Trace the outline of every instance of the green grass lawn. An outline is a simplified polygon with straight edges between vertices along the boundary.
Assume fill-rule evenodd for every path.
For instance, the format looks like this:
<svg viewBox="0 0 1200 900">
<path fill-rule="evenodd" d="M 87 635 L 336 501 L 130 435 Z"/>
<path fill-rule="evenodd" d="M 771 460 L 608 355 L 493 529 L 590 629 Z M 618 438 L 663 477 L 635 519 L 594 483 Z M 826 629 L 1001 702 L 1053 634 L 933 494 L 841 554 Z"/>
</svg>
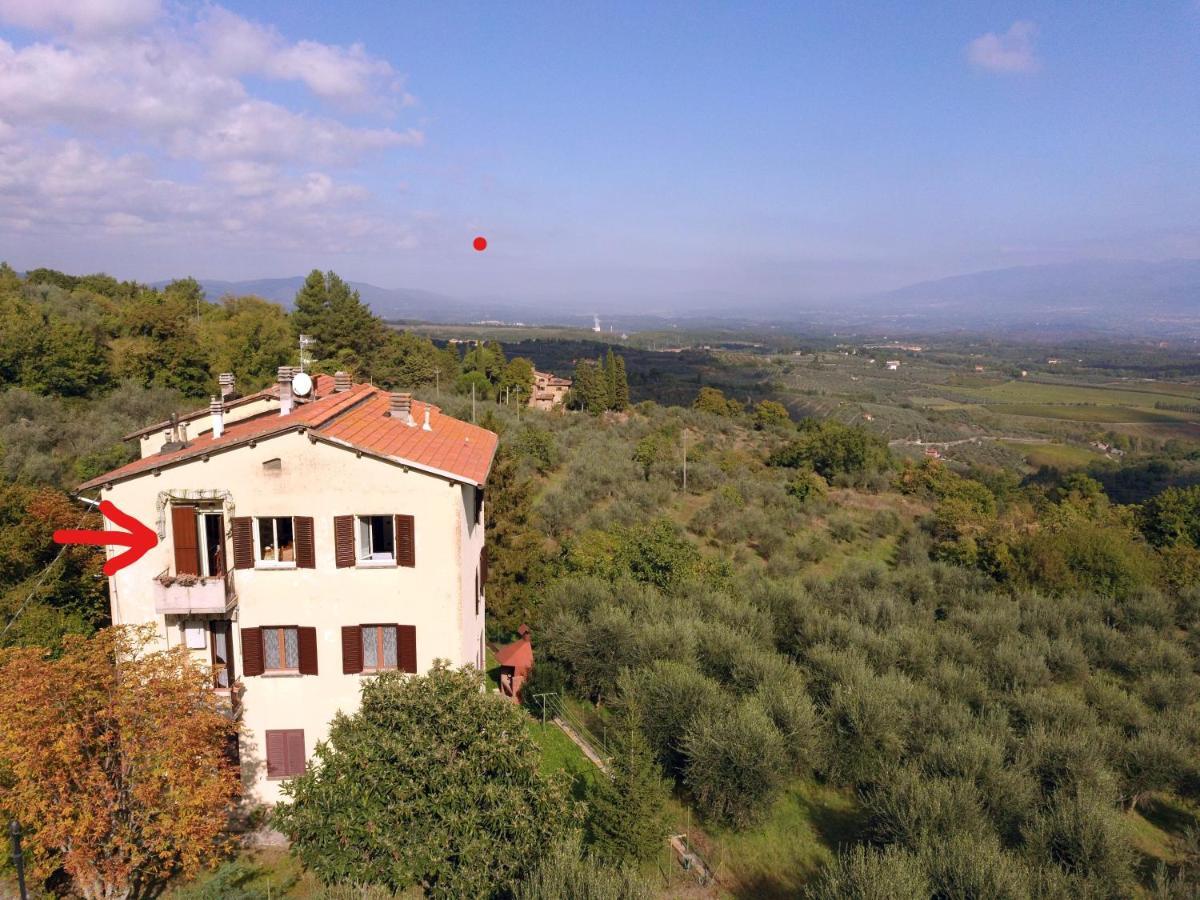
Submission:
<svg viewBox="0 0 1200 900">
<path fill-rule="evenodd" d="M 1152 390 L 1152 385 L 1140 386 L 1136 389 L 1104 385 L 1088 386 L 1012 380 L 1001 384 L 980 388 L 961 388 L 961 392 L 977 396 L 986 403 L 1051 404 L 1092 404 L 1102 406 L 1121 406 L 1153 408 L 1155 402 L 1163 400 L 1164 396 L 1177 397 L 1195 396 L 1197 390 L 1193 387 L 1191 393 L 1170 393 Z"/>
<path fill-rule="evenodd" d="M 1080 406 L 1028 403 L 988 403 L 985 409 L 995 414 L 1081 422 L 1107 423 L 1171 423 L 1189 420 L 1187 414 L 1143 408 L 1112 405 Z"/>
<path fill-rule="evenodd" d="M 706 829 L 707 838 L 697 838 L 709 863 L 716 868 L 718 880 L 737 897 L 772 898 L 790 898 L 798 896 L 812 879 L 832 858 L 838 846 L 856 841 L 861 835 L 862 819 L 852 793 L 822 785 L 807 779 L 798 779 L 778 798 L 761 824 L 742 831 L 714 828 Z"/>
<path fill-rule="evenodd" d="M 1044 465 L 1061 469 L 1082 468 L 1087 466 L 1090 462 L 1102 458 L 1099 454 L 1078 446 L 1054 443 L 1048 444 L 1033 444 L 1014 441 L 1002 441 L 1001 443 L 1022 453 L 1027 464 L 1037 469 Z"/>
</svg>

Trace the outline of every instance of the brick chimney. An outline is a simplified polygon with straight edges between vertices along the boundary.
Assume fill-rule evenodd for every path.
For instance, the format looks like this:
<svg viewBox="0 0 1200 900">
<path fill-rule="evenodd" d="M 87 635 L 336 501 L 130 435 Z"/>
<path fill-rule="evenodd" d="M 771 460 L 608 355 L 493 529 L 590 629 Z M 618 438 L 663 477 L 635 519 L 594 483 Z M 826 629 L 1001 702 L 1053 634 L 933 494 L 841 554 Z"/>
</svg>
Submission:
<svg viewBox="0 0 1200 900">
<path fill-rule="evenodd" d="M 293 372 L 291 366 L 280 366 L 278 369 L 277 378 L 279 386 L 280 404 L 280 415 L 285 416 L 291 413 L 293 408 L 293 397 L 291 384 Z"/>
<path fill-rule="evenodd" d="M 220 438 L 223 433 L 223 405 L 221 400 L 214 396 L 210 401 L 210 410 L 212 429 L 212 436 L 214 440 Z"/>
<path fill-rule="evenodd" d="M 343 371 L 337 371 L 334 375 L 334 392 L 340 393 L 349 391 L 352 387 L 352 381 L 350 373 Z"/>
<path fill-rule="evenodd" d="M 389 416 L 400 419 L 407 425 L 411 426 L 416 425 L 412 415 L 412 394 L 405 392 L 392 392 L 390 395 L 390 401 Z"/>
<path fill-rule="evenodd" d="M 220 398 L 222 402 L 227 402 L 236 398 L 235 377 L 233 373 L 227 372 L 219 374 Z"/>
</svg>

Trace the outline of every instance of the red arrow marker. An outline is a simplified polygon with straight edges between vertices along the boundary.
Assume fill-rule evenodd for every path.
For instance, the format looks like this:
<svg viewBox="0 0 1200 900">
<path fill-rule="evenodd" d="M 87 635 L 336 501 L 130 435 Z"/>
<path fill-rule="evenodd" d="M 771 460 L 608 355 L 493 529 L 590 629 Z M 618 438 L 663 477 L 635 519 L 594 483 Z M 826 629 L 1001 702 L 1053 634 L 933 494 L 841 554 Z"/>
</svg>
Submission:
<svg viewBox="0 0 1200 900">
<path fill-rule="evenodd" d="M 104 574 L 110 576 L 139 559 L 157 544 L 158 538 L 156 533 L 135 518 L 121 511 L 110 501 L 100 501 L 99 508 L 101 514 L 126 531 L 98 531 L 67 529 L 54 531 L 54 542 L 61 544 L 117 545 L 129 547 L 126 551 L 107 560 L 103 567 Z"/>
</svg>

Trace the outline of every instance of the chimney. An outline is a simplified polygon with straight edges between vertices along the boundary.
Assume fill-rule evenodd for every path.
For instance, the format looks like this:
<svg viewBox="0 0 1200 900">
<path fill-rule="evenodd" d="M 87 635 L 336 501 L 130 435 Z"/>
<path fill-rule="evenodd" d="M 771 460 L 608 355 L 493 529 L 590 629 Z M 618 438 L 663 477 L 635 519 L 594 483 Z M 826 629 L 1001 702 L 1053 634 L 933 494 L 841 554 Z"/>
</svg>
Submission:
<svg viewBox="0 0 1200 900">
<path fill-rule="evenodd" d="M 412 416 L 412 393 L 394 392 L 390 394 L 390 401 L 389 416 L 400 419 L 407 425 L 411 426 L 415 425 L 415 421 Z"/>
<path fill-rule="evenodd" d="M 212 423 L 212 436 L 214 440 L 220 438 L 223 433 L 223 406 L 221 400 L 214 396 L 210 401 L 210 411 Z"/>
<path fill-rule="evenodd" d="M 185 421 L 179 423 L 178 428 L 179 436 L 179 440 L 182 444 L 186 445 L 188 441 L 188 423 Z"/>
<path fill-rule="evenodd" d="M 233 373 L 228 372 L 219 374 L 220 397 L 222 402 L 227 402 L 236 398 L 235 377 Z"/>
<path fill-rule="evenodd" d="M 340 393 L 350 391 L 352 386 L 352 381 L 350 373 L 343 371 L 337 371 L 334 375 L 335 382 L 334 385 L 334 392 Z"/>
<path fill-rule="evenodd" d="M 424 412 L 424 423 L 421 430 L 427 431 L 431 431 L 430 418 L 430 412 L 429 405 L 426 404 Z"/>
<path fill-rule="evenodd" d="M 278 378 L 280 401 L 280 415 L 285 416 L 291 413 L 293 408 L 293 398 L 291 386 L 292 374 L 292 368 L 289 366 L 280 366 L 278 369 L 277 380 Z"/>
</svg>

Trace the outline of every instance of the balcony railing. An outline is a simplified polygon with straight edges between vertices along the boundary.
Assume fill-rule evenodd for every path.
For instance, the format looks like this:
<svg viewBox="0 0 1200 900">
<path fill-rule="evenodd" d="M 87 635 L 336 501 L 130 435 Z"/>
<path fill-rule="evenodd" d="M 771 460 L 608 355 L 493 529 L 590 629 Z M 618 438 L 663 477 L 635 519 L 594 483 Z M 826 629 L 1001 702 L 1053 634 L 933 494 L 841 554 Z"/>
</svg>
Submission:
<svg viewBox="0 0 1200 900">
<path fill-rule="evenodd" d="M 237 596 L 234 587 L 232 570 L 221 576 L 202 577 L 190 576 L 170 576 L 166 570 L 154 579 L 155 613 L 173 615 L 222 615 L 231 611 L 236 604 Z"/>
</svg>

